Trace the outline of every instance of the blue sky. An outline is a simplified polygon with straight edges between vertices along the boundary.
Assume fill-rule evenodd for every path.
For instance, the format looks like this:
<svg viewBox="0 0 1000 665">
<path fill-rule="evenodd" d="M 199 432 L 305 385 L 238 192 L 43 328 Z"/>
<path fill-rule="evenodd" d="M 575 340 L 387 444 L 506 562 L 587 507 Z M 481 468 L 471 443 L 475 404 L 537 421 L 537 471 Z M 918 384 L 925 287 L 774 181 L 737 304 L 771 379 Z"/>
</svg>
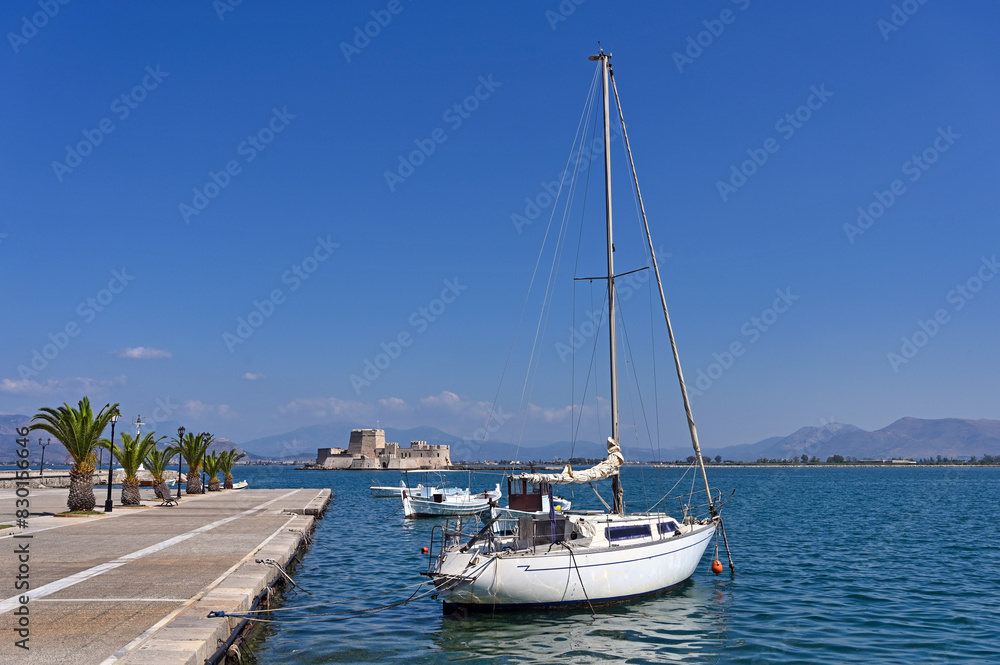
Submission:
<svg viewBox="0 0 1000 665">
<path fill-rule="evenodd" d="M 581 403 L 593 336 L 565 363 L 559 350 L 601 289 L 571 278 L 602 274 L 600 247 L 585 241 L 575 263 L 580 219 L 598 244 L 603 238 L 600 170 L 590 172 L 586 214 L 575 212 L 529 400 L 521 395 L 540 303 L 532 296 L 505 375 L 505 361 L 550 214 L 544 189 L 564 167 L 594 71 L 598 39 L 611 53 L 655 243 L 663 250 L 663 276 L 703 443 L 709 447 L 750 442 L 832 419 L 875 430 L 902 416 L 999 418 L 996 403 L 1000 233 L 997 6 L 989 2 L 693 3 L 296 3 L 48 3 L 20 1 L 4 3 L 0 170 L 0 309 L 0 413 L 28 413 L 89 394 L 93 401 L 242 441 L 332 420 L 405 428 L 424 424 L 472 439 L 499 394 L 491 438 L 545 441 L 571 437 L 570 404 Z M 622 430 L 658 429 L 662 447 L 684 444 L 686 432 L 663 332 L 656 331 L 656 389 L 649 361 L 634 359 L 632 393 L 623 388 Z M 642 266 L 635 212 L 619 142 L 613 153 L 619 271 Z M 579 438 L 599 441 L 607 434 L 603 360 L 591 379 Z M 621 308 L 639 320 L 629 332 L 635 354 L 650 335 L 649 283 L 640 283 Z"/>
</svg>

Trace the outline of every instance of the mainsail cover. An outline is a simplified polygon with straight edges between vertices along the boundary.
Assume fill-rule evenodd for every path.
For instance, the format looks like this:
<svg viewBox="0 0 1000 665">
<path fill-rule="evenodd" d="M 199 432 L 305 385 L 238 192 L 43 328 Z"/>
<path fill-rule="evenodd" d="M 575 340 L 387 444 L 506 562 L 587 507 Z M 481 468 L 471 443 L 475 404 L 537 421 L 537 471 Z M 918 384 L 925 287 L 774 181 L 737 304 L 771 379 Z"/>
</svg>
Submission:
<svg viewBox="0 0 1000 665">
<path fill-rule="evenodd" d="M 581 471 L 573 471 L 569 465 L 565 466 L 562 472 L 553 474 L 523 474 L 511 477 L 514 480 L 522 480 L 536 484 L 540 483 L 557 484 L 587 483 L 608 478 L 618 473 L 618 468 L 625 462 L 620 447 L 610 436 L 608 440 L 608 459 L 588 469 Z"/>
</svg>

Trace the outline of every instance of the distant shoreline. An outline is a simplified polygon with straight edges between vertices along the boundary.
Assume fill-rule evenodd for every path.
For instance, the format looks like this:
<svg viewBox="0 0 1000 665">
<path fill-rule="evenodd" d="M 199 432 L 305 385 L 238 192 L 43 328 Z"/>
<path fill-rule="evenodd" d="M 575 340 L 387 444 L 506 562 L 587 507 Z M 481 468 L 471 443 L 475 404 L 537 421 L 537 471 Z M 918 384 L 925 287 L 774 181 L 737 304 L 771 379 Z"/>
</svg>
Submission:
<svg viewBox="0 0 1000 665">
<path fill-rule="evenodd" d="M 1000 468 L 1000 464 L 890 464 L 873 464 L 851 463 L 838 464 L 830 463 L 806 464 L 774 464 L 739 463 L 735 464 L 707 464 L 705 469 L 748 468 L 892 468 Z M 564 466 L 546 463 L 531 467 L 525 466 L 473 465 L 453 465 L 446 468 L 436 469 L 329 469 L 318 467 L 296 467 L 296 470 L 325 471 L 365 471 L 372 472 L 393 471 L 401 473 L 407 471 L 518 471 L 531 473 L 560 472 Z M 684 464 L 658 463 L 645 463 L 641 464 L 626 464 L 623 468 L 656 468 L 685 469 L 692 465 Z M 577 466 L 576 469 L 583 469 L 587 466 Z"/>
</svg>

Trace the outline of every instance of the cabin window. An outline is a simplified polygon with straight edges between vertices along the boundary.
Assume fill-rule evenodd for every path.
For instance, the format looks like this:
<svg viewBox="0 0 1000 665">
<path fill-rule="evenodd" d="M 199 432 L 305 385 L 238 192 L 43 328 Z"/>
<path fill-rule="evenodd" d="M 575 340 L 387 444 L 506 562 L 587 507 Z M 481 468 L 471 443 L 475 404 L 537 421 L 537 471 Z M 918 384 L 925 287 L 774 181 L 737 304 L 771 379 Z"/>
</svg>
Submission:
<svg viewBox="0 0 1000 665">
<path fill-rule="evenodd" d="M 607 539 L 612 542 L 622 540 L 626 540 L 640 538 L 651 538 L 651 530 L 648 524 L 643 525 L 608 527 L 605 530 Z"/>
<path fill-rule="evenodd" d="M 658 524 L 658 530 L 660 535 L 668 534 L 674 532 L 679 531 L 679 528 L 676 523 L 672 521 L 662 522 Z"/>
</svg>

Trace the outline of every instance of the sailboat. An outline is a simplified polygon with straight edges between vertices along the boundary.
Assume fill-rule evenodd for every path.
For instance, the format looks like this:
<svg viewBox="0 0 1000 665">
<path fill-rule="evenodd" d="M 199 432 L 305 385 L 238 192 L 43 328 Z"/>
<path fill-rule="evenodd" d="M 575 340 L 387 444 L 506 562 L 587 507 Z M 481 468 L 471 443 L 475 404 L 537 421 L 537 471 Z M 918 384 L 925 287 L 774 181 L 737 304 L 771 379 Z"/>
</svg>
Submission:
<svg viewBox="0 0 1000 665">
<path fill-rule="evenodd" d="M 540 495 L 551 494 L 551 486 L 611 479 L 614 499 L 609 511 L 537 511 L 519 515 L 513 528 L 496 528 L 497 514 L 474 535 L 458 518 L 432 532 L 428 572 L 447 613 L 457 608 L 474 611 L 516 611 L 554 607 L 606 605 L 662 592 L 682 584 L 691 577 L 718 531 L 725 535 L 720 513 L 721 495 L 709 486 L 666 303 L 633 163 L 632 171 L 653 269 L 655 273 L 692 442 L 705 489 L 686 496 L 682 514 L 678 519 L 663 512 L 626 513 L 619 473 L 624 460 L 619 441 L 615 293 L 611 199 L 610 122 L 610 89 L 612 85 L 620 118 L 622 114 L 610 58 L 603 50 L 589 60 L 599 62 L 603 96 L 607 262 L 607 293 L 610 352 L 612 432 L 607 441 L 607 459 L 589 469 L 575 472 L 567 465 L 561 473 L 535 473 L 516 475 L 509 499 L 511 505 L 541 507 Z M 622 133 L 631 163 L 631 152 L 622 117 Z M 715 560 L 713 570 L 722 570 Z"/>
</svg>

